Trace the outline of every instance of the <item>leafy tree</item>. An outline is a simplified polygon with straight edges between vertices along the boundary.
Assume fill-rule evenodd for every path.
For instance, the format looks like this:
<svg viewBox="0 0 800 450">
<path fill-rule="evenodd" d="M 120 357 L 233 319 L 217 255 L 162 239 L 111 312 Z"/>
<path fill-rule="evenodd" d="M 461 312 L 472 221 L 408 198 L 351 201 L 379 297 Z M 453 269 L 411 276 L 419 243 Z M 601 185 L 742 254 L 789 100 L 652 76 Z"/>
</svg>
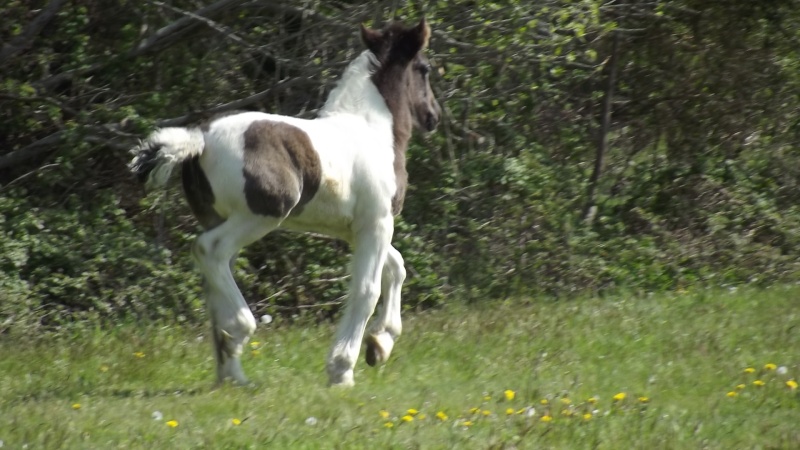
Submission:
<svg viewBox="0 0 800 450">
<path fill-rule="evenodd" d="M 791 279 L 798 274 L 799 197 L 800 13 L 791 0 L 761 2 L 548 0 L 537 2 L 465 0 L 426 2 L 253 2 L 242 0 L 147 2 L 95 0 L 6 0 L 0 25 L 0 248 L 0 322 L 59 324 L 79 317 L 202 317 L 195 274 L 186 248 L 197 229 L 177 190 L 148 198 L 127 174 L 128 148 L 155 126 L 188 125 L 220 111 L 248 108 L 312 118 L 348 61 L 359 51 L 357 24 L 427 16 L 434 27 L 431 55 L 438 72 L 434 88 L 446 109 L 439 133 L 416 140 L 408 152 L 411 189 L 395 238 L 411 273 L 404 292 L 408 306 L 434 306 L 447 298 L 482 299 L 521 294 L 566 296 L 620 289 L 646 291 Z M 348 248 L 341 242 L 275 233 L 244 251 L 236 272 L 250 305 L 259 310 L 330 315 L 344 296 Z"/>
</svg>

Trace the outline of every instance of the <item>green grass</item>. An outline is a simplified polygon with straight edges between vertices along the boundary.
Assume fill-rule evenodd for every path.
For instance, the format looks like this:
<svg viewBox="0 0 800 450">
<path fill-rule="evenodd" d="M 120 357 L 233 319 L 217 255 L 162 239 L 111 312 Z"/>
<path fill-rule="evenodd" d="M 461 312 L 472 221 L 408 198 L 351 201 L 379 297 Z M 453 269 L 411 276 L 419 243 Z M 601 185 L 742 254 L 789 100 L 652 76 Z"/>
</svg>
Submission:
<svg viewBox="0 0 800 450">
<path fill-rule="evenodd" d="M 108 330 L 87 328 L 29 339 L 16 333 L 0 337 L 0 436 L 5 448 L 98 448 L 590 448 L 613 449 L 642 448 L 800 448 L 800 395 L 784 384 L 790 379 L 800 379 L 799 314 L 800 288 L 778 287 L 769 290 L 709 291 L 638 298 L 614 298 L 555 301 L 514 300 L 470 307 L 452 306 L 435 311 L 405 315 L 405 331 L 389 364 L 376 370 L 359 362 L 355 389 L 327 389 L 323 361 L 334 329 L 331 325 L 303 326 L 277 323 L 257 330 L 258 352 L 244 356 L 244 366 L 254 386 L 212 389 L 213 365 L 206 329 L 186 327 L 126 326 Z M 420 411 L 411 422 L 402 421 L 410 407 Z M 746 385 L 735 398 L 725 395 L 741 383 Z M 529 406 L 537 410 L 533 417 L 515 413 Z M 768 362 L 784 367 L 780 371 L 763 369 Z M 613 402 L 613 395 L 626 392 L 625 401 Z M 504 390 L 514 390 L 514 400 L 506 400 Z M 548 412 L 554 419 L 547 424 L 540 419 Z M 762 388 L 752 385 L 757 378 L 767 383 Z M 440 411 L 449 416 L 443 421 L 434 416 Z M 589 421 L 582 414 L 598 409 Z M 592 396 L 599 398 L 594 406 L 585 401 Z M 745 374 L 745 367 L 755 367 L 756 373 Z M 156 410 L 164 417 L 154 420 Z"/>
</svg>

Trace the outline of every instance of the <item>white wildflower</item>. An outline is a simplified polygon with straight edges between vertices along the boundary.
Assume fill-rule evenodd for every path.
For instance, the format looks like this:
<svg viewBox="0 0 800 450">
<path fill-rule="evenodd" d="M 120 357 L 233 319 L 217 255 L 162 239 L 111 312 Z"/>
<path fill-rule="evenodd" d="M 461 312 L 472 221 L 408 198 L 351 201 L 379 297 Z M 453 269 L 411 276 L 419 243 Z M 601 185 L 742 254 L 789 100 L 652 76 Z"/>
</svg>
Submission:
<svg viewBox="0 0 800 450">
<path fill-rule="evenodd" d="M 154 411 L 151 416 L 154 420 L 159 421 L 163 419 L 163 414 L 159 411 Z"/>
<path fill-rule="evenodd" d="M 312 417 L 308 417 L 305 421 L 305 424 L 309 426 L 315 426 L 318 422 L 318 421 L 315 417 L 311 416 Z"/>
<path fill-rule="evenodd" d="M 272 323 L 273 319 L 273 317 L 272 316 L 268 314 L 263 314 L 260 319 L 261 323 L 266 325 Z"/>
</svg>

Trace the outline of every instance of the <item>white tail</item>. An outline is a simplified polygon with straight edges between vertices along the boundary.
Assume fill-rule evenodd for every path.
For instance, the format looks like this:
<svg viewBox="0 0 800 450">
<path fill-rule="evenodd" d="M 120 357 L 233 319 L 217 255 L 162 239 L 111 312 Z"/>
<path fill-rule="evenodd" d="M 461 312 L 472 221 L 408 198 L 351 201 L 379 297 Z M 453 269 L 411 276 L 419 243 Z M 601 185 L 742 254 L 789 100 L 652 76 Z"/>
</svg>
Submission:
<svg viewBox="0 0 800 450">
<path fill-rule="evenodd" d="M 199 128 L 184 128 L 170 127 L 156 130 L 136 147 L 131 151 L 135 156 L 130 166 L 132 171 L 141 179 L 146 179 L 146 189 L 151 190 L 165 186 L 175 165 L 187 159 L 201 154 L 205 145 L 203 133 Z"/>
</svg>

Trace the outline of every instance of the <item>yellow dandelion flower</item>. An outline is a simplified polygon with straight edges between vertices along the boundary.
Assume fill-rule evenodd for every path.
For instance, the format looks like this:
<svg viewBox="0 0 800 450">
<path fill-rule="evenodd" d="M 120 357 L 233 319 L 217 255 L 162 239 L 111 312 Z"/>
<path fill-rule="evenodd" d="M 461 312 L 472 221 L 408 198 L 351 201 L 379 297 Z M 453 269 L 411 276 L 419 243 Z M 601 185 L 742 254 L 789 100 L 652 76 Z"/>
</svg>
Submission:
<svg viewBox="0 0 800 450">
<path fill-rule="evenodd" d="M 471 407 L 469 411 L 471 414 L 475 414 L 479 412 L 481 408 L 475 407 L 472 408 Z"/>
<path fill-rule="evenodd" d="M 589 420 L 593 418 L 592 413 L 588 412 L 584 414 L 582 416 L 584 420 Z"/>
<path fill-rule="evenodd" d="M 568 409 L 564 409 L 561 411 L 561 415 L 568 417 L 572 417 L 574 414 L 574 412 L 572 410 Z"/>
<path fill-rule="evenodd" d="M 414 417 L 408 414 L 401 417 L 401 420 L 405 422 L 412 422 L 414 419 Z"/>
<path fill-rule="evenodd" d="M 386 428 L 393 428 L 394 424 L 393 422 L 386 422 L 382 425 Z"/>
<path fill-rule="evenodd" d="M 421 413 L 416 417 L 420 420 L 424 420 L 427 417 L 426 414 L 422 413 Z"/>
<path fill-rule="evenodd" d="M 505 390 L 504 393 L 505 399 L 508 401 L 514 400 L 515 396 L 515 391 L 511 390 Z"/>
<path fill-rule="evenodd" d="M 483 400 L 485 401 L 489 401 L 491 400 L 491 396 L 489 395 L 484 395 Z"/>
<path fill-rule="evenodd" d="M 178 426 L 178 421 L 174 420 L 171 420 L 166 422 L 166 425 L 172 428 L 174 428 Z"/>
<path fill-rule="evenodd" d="M 437 418 L 442 421 L 446 421 L 448 418 L 447 414 L 442 411 L 438 411 L 436 415 Z"/>
<path fill-rule="evenodd" d="M 596 404 L 598 400 L 597 398 L 593 396 L 587 399 L 587 402 L 591 404 Z"/>
<path fill-rule="evenodd" d="M 726 393 L 727 397 L 733 398 L 738 396 L 738 393 L 734 391 L 730 391 Z"/>
<path fill-rule="evenodd" d="M 468 420 L 462 423 L 463 426 L 468 427 L 472 426 L 473 424 L 473 422 Z"/>
<path fill-rule="evenodd" d="M 745 389 L 746 385 L 744 384 L 738 384 L 736 387 L 737 390 L 741 390 Z"/>
<path fill-rule="evenodd" d="M 413 416 L 417 415 L 419 411 L 413 408 L 411 408 L 407 410 L 407 414 Z"/>
<path fill-rule="evenodd" d="M 102 372 L 108 372 L 109 368 L 109 366 L 107 365 L 101 365 L 99 369 Z"/>
<path fill-rule="evenodd" d="M 491 411 L 487 410 L 483 410 L 482 412 L 481 410 L 481 414 L 484 416 L 489 416 L 491 415 Z"/>
<path fill-rule="evenodd" d="M 140 351 L 138 351 L 133 353 L 133 356 L 137 358 L 143 358 L 145 357 L 145 353 Z"/>
<path fill-rule="evenodd" d="M 262 344 L 258 341 L 253 341 L 249 344 L 252 349 L 256 349 Z"/>
<path fill-rule="evenodd" d="M 616 401 L 623 401 L 626 397 L 626 393 L 622 392 L 620 392 L 613 396 L 613 400 Z"/>
<path fill-rule="evenodd" d="M 543 422 L 550 422 L 553 420 L 552 416 L 548 415 L 543 415 L 540 420 Z"/>
<path fill-rule="evenodd" d="M 752 367 L 748 367 L 744 369 L 744 373 L 751 374 L 755 372 L 755 368 Z"/>
<path fill-rule="evenodd" d="M 387 419 L 390 415 L 390 413 L 389 412 L 385 410 L 381 410 L 380 412 L 379 410 L 379 416 L 383 419 Z"/>
<path fill-rule="evenodd" d="M 511 415 L 515 414 L 515 410 L 512 408 L 507 408 L 505 412 L 506 412 L 506 415 Z"/>
<path fill-rule="evenodd" d="M 777 365 L 772 363 L 767 363 L 769 364 L 765 364 L 764 369 L 769 371 L 773 371 L 777 369 Z"/>
<path fill-rule="evenodd" d="M 241 424 L 242 422 L 241 420 L 237 418 L 233 418 L 231 421 L 234 426 L 237 426 Z"/>
<path fill-rule="evenodd" d="M 648 403 L 650 401 L 649 397 L 645 396 L 642 396 L 638 397 L 639 402 L 644 403 Z"/>
<path fill-rule="evenodd" d="M 75 403 L 73 404 L 72 405 L 72 409 L 77 410 L 81 408 L 81 404 L 79 403 Z"/>
<path fill-rule="evenodd" d="M 754 381 L 753 380 L 753 385 L 760 387 L 765 385 L 765 382 L 762 380 L 758 379 Z"/>
<path fill-rule="evenodd" d="M 570 405 L 572 403 L 571 399 L 567 398 L 562 398 L 561 397 L 560 402 L 565 405 Z"/>
<path fill-rule="evenodd" d="M 794 380 L 789 380 L 785 383 L 788 388 L 792 390 L 796 390 L 798 387 L 798 383 Z"/>
<path fill-rule="evenodd" d="M 545 398 L 540 400 L 540 404 L 544 405 L 548 405 L 549 403 L 549 401 Z"/>
</svg>

